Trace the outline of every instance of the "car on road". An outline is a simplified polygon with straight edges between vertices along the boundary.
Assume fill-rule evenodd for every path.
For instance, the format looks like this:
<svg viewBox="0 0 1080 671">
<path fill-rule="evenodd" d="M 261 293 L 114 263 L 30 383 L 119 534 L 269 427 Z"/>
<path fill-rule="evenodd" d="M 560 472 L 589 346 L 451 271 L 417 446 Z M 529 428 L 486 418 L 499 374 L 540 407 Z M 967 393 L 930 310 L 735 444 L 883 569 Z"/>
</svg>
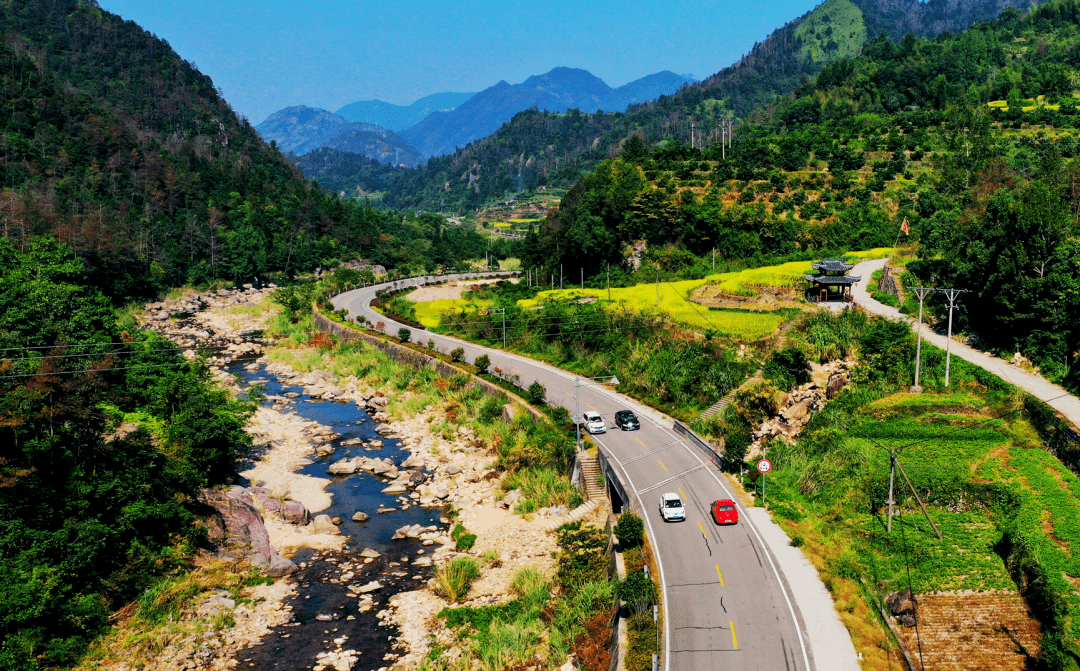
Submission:
<svg viewBox="0 0 1080 671">
<path fill-rule="evenodd" d="M 615 413 L 614 422 L 615 425 L 625 431 L 630 430 L 640 430 L 640 425 L 639 420 L 633 412 L 629 410 L 620 410 Z"/>
<path fill-rule="evenodd" d="M 606 426 L 604 421 L 600 414 L 594 411 L 586 411 L 583 416 L 583 423 L 587 432 L 591 434 L 606 433 Z"/>
<path fill-rule="evenodd" d="M 666 521 L 680 521 L 685 520 L 685 508 L 681 498 L 677 493 L 666 493 L 661 496 L 660 503 L 660 511 L 662 518 Z"/>
<path fill-rule="evenodd" d="M 730 499 L 721 499 L 713 502 L 711 506 L 711 514 L 717 524 L 738 524 L 738 512 L 737 507 L 734 501 Z"/>
</svg>

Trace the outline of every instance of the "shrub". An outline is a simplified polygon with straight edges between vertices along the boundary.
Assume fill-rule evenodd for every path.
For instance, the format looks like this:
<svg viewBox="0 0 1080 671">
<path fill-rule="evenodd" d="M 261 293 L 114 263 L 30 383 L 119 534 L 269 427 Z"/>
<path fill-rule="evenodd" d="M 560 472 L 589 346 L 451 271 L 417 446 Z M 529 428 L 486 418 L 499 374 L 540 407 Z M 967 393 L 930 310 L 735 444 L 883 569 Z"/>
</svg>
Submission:
<svg viewBox="0 0 1080 671">
<path fill-rule="evenodd" d="M 462 362 L 464 355 L 464 349 L 460 347 L 453 349 L 450 353 L 451 359 L 455 362 Z"/>
<path fill-rule="evenodd" d="M 655 585 L 651 579 L 645 575 L 644 571 L 639 571 L 630 574 L 626 580 L 619 582 L 616 586 L 616 594 L 634 613 L 639 614 L 647 612 L 656 601 L 656 590 Z"/>
<path fill-rule="evenodd" d="M 496 419 L 501 416 L 502 410 L 502 406 L 496 398 L 489 397 L 482 406 L 478 416 L 479 423 L 490 424 Z"/>
<path fill-rule="evenodd" d="M 435 349 L 435 342 L 432 338 L 427 341 L 427 347 L 430 351 Z"/>
<path fill-rule="evenodd" d="M 569 410 L 561 406 L 550 407 L 548 415 L 555 424 L 564 425 L 571 423 L 572 419 L 569 413 Z"/>
<path fill-rule="evenodd" d="M 625 549 L 636 547 L 641 544 L 644 537 L 644 523 L 634 512 L 627 512 L 620 517 L 614 528 L 614 533 L 620 544 Z"/>
<path fill-rule="evenodd" d="M 436 593 L 446 598 L 453 603 L 458 601 L 467 594 L 471 585 L 480 575 L 479 563 L 471 557 L 459 557 L 439 567 L 435 574 L 436 585 L 435 589 Z"/>
<path fill-rule="evenodd" d="M 528 398 L 530 402 L 536 405 L 542 405 L 545 403 L 546 393 L 546 388 L 540 381 L 535 381 L 528 387 Z"/>
<path fill-rule="evenodd" d="M 810 366 L 804 353 L 798 348 L 790 346 L 773 353 L 764 368 L 764 377 L 779 388 L 784 391 L 811 381 Z"/>
<path fill-rule="evenodd" d="M 467 551 L 471 550 L 475 543 L 477 536 L 471 533 L 464 533 L 457 538 L 455 546 L 456 550 L 461 551 Z"/>
<path fill-rule="evenodd" d="M 583 584 L 603 580 L 608 563 L 605 553 L 607 540 L 603 531 L 595 527 L 584 525 L 580 520 L 560 526 L 555 532 L 559 541 L 560 549 L 556 556 L 556 580 L 564 590 L 574 589 Z"/>
<path fill-rule="evenodd" d="M 411 331 L 407 328 L 403 327 L 398 330 L 397 335 L 400 341 L 404 343 L 409 343 L 411 336 Z"/>
<path fill-rule="evenodd" d="M 480 373 L 486 374 L 491 364 L 490 359 L 486 354 L 481 355 L 475 359 L 474 364 Z"/>
</svg>

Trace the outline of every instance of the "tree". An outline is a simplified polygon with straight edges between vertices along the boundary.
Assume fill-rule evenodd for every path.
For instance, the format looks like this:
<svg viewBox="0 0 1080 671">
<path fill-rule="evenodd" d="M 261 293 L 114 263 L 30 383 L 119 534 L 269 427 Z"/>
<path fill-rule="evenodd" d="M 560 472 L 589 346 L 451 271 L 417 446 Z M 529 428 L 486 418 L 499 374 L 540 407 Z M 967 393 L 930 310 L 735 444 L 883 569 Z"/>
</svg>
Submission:
<svg viewBox="0 0 1080 671">
<path fill-rule="evenodd" d="M 408 343 L 411 336 L 411 331 L 407 328 L 403 327 L 398 330 L 397 335 L 399 339 L 402 343 Z"/>
<path fill-rule="evenodd" d="M 546 391 L 546 387 L 538 380 L 532 383 L 528 388 L 527 392 L 529 401 L 536 405 L 542 405 L 545 403 Z"/>
<path fill-rule="evenodd" d="M 614 527 L 613 531 L 621 546 L 624 550 L 636 547 L 642 543 L 644 536 L 644 524 L 641 518 L 632 512 L 627 512 L 622 514 Z"/>
<path fill-rule="evenodd" d="M 491 363 L 489 358 L 486 354 L 482 354 L 474 360 L 473 364 L 474 364 L 480 373 L 485 374 L 487 373 Z"/>
</svg>

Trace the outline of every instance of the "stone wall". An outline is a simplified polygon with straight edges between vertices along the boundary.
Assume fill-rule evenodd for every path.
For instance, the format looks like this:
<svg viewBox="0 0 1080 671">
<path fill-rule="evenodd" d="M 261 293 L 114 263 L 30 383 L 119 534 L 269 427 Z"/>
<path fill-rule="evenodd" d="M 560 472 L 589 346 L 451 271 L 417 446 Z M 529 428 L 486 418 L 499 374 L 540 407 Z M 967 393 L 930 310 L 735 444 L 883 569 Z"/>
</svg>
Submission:
<svg viewBox="0 0 1080 671">
<path fill-rule="evenodd" d="M 897 296 L 901 303 L 903 302 L 902 288 L 899 275 L 901 270 L 887 264 L 883 267 L 882 276 L 879 282 L 879 291 Z"/>
<path fill-rule="evenodd" d="M 1044 442 L 1046 449 L 1077 475 L 1080 476 L 1080 431 L 1065 418 L 1048 405 L 1029 394 L 1024 395 L 1024 409 L 1034 427 Z"/>
<path fill-rule="evenodd" d="M 361 341 L 381 351 L 396 362 L 418 368 L 432 368 L 440 377 L 448 378 L 468 372 L 436 357 L 400 344 L 394 343 L 334 321 L 317 311 L 313 311 L 313 316 L 316 327 L 322 332 L 334 334 L 344 341 Z M 478 387 L 486 394 L 493 397 L 505 396 L 519 404 L 528 412 L 538 419 L 543 417 L 542 413 L 519 396 L 479 377 L 473 376 L 472 384 Z"/>
</svg>

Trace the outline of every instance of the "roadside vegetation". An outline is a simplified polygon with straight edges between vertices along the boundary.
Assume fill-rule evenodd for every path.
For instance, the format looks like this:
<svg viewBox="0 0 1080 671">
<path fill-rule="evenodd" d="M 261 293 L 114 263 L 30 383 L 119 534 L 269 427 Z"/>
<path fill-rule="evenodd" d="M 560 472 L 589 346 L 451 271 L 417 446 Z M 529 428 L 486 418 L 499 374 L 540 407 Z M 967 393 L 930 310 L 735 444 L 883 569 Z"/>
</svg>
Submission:
<svg viewBox="0 0 1080 671">
<path fill-rule="evenodd" d="M 534 568 L 523 568 L 516 573 L 511 584 L 511 599 L 498 605 L 464 606 L 444 609 L 435 616 L 453 633 L 453 643 L 437 643 L 420 666 L 425 671 L 460 671 L 477 668 L 494 671 L 540 662 L 550 668 L 561 666 L 572 652 L 579 669 L 586 671 L 606 671 L 609 667 L 612 630 L 610 624 L 620 583 L 610 581 L 605 573 L 608 563 L 605 557 L 606 538 L 603 531 L 577 521 L 556 529 L 560 549 L 556 556 L 556 573 L 550 580 Z M 452 563 L 439 571 L 448 570 Z"/>
<path fill-rule="evenodd" d="M 1045 449 L 1043 439 L 1024 413 L 1025 397 L 1010 385 L 954 357 L 949 388 L 944 388 L 944 353 L 924 341 L 921 382 L 927 391 L 917 396 L 906 391 L 913 376 L 915 338 L 906 325 L 852 313 L 822 314 L 803 323 L 790 337 L 795 346 L 815 360 L 856 355 L 859 361 L 850 385 L 810 421 L 796 441 L 771 440 L 764 449 L 774 467 L 768 476 L 768 506 L 774 517 L 815 564 L 869 669 L 887 669 L 895 660 L 895 642 L 881 625 L 876 613 L 886 594 L 911 587 L 916 594 L 962 591 L 1019 593 L 1033 605 L 1044 630 L 1039 659 L 1040 668 L 1071 668 L 1080 635 L 1080 594 L 1074 584 L 1080 573 L 1073 560 L 1073 542 L 1080 542 L 1073 519 L 1080 510 L 1080 479 Z M 751 425 L 766 413 L 752 414 L 770 394 L 760 389 L 753 395 L 737 399 L 730 412 L 698 427 L 702 432 L 723 433 L 728 439 L 729 455 L 742 418 Z M 895 514 L 888 533 L 889 453 L 893 450 L 944 539 L 939 540 L 897 473 Z M 760 455 L 746 465 L 746 489 L 752 493 L 760 487 L 760 477 L 753 465 Z M 776 379 L 772 389 L 781 394 L 790 384 Z"/>
</svg>

